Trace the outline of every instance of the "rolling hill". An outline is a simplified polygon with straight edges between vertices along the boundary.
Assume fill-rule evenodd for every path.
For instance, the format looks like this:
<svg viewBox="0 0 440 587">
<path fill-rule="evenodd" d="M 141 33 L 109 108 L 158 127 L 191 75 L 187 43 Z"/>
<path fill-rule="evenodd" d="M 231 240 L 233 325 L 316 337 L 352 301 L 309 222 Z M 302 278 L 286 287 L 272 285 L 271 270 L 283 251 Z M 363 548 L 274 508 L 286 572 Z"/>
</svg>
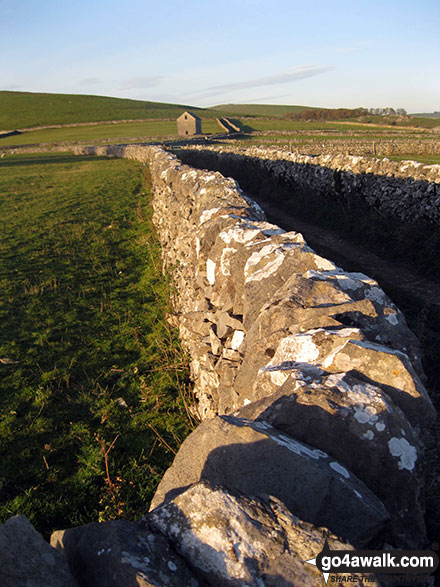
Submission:
<svg viewBox="0 0 440 587">
<path fill-rule="evenodd" d="M 212 118 L 220 114 L 212 109 L 205 109 L 184 105 L 87 95 L 78 95 L 39 93 L 7 91 L 0 91 L 0 130 L 9 130 L 48 125 L 99 122 L 118 120 L 133 120 L 177 118 L 180 114 L 189 109 L 202 118 Z"/>
<path fill-rule="evenodd" d="M 298 105 L 281 105 L 259 104 L 222 104 L 210 108 L 211 110 L 220 111 L 228 115 L 245 116 L 258 116 L 281 117 L 290 112 L 296 112 L 311 108 L 313 107 Z"/>
</svg>

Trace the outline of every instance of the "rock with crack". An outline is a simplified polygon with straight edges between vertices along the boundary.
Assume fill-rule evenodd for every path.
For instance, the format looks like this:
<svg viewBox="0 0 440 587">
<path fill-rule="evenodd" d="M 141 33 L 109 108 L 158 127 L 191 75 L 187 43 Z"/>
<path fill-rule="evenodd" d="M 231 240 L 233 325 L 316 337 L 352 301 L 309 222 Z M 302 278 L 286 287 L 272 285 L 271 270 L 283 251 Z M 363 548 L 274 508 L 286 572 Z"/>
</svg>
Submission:
<svg viewBox="0 0 440 587">
<path fill-rule="evenodd" d="M 211 301 L 214 306 L 225 311 L 232 310 L 232 314 L 243 315 L 245 283 L 243 276 L 249 257 L 264 249 L 274 232 L 285 233 L 282 229 L 274 225 L 249 218 L 235 218 L 235 222 L 228 225 L 218 232 L 214 243 L 210 242 L 208 251 L 206 238 L 201 237 L 201 258 L 205 257 L 208 280 L 212 288 Z M 294 246 L 300 246 L 296 242 Z M 207 230 L 203 226 L 203 231 Z"/>
<path fill-rule="evenodd" d="M 305 562 L 315 558 L 322 549 L 327 535 L 330 548 L 337 550 L 352 550 L 353 547 L 328 534 L 326 529 L 316 527 L 293 516 L 283 503 L 271 496 L 259 499 L 250 497 L 237 492 L 203 482 L 192 485 L 185 491 L 154 510 L 145 519 L 169 539 L 202 580 L 214 587 L 237 587 L 244 586 L 288 587 L 299 585 L 306 587 L 320 587 L 323 583 L 323 577 L 316 567 Z M 355 576 L 357 585 L 367 585 L 360 576 Z M 368 585 L 378 585 L 372 577 Z"/>
<path fill-rule="evenodd" d="M 92 523 L 78 527 L 54 532 L 51 537 L 51 544 L 66 557 L 72 572 L 82 587 L 161 587 L 166 585 L 172 587 L 197 587 L 199 583 L 180 556 L 175 553 L 164 536 L 151 528 L 145 523 L 133 523 L 122 520 L 100 523 Z"/>
<path fill-rule="evenodd" d="M 314 381 L 307 382 L 296 375 L 289 375 L 276 393 L 251 403 L 236 411 L 233 415 L 242 418 L 267 422 L 280 431 L 304 443 L 325 451 L 361 479 L 384 504 L 391 516 L 390 533 L 387 541 L 399 548 L 422 548 L 426 546 L 426 532 L 424 518 L 423 448 L 419 439 L 403 413 L 379 387 L 359 380 L 347 373 L 329 375 L 324 373 Z"/>
<path fill-rule="evenodd" d="M 393 349 L 401 351 L 408 355 L 418 375 L 423 378 L 424 376 L 421 360 L 420 344 L 413 332 L 409 329 L 402 313 L 379 286 L 376 281 L 361 273 L 330 271 L 311 271 L 306 272 L 305 277 L 315 282 L 322 281 L 333 284 L 342 291 L 349 295 L 354 302 L 370 301 L 375 310 L 376 314 L 374 321 L 371 320 L 372 312 L 361 312 L 356 316 L 351 309 L 348 313 L 343 307 L 336 317 L 347 325 L 361 328 L 369 340 L 388 346 Z"/>
<path fill-rule="evenodd" d="M 413 426 L 422 431 L 432 425 L 436 416 L 436 412 L 426 389 L 415 372 L 407 355 L 399 351 L 392 350 L 384 346 L 366 341 L 354 340 L 349 340 L 327 355 L 322 362 L 323 369 L 333 372 L 344 372 L 350 370 L 355 372 L 364 379 L 380 386 L 406 415 Z"/>
<path fill-rule="evenodd" d="M 78 587 L 78 583 L 71 574 L 67 563 L 63 556 L 48 544 L 27 519 L 23 514 L 11 518 L 0 527 L 0 585 L 7 587 Z"/>
<path fill-rule="evenodd" d="M 276 387 L 280 387 L 288 377 L 302 366 L 306 369 L 309 364 L 325 371 L 335 373 L 351 371 L 364 380 L 382 388 L 407 416 L 412 425 L 422 430 L 433 423 L 435 416 L 435 409 L 423 384 L 413 368 L 407 355 L 399 351 L 366 340 L 361 330 L 357 328 L 345 328 L 328 326 L 309 330 L 296 334 L 288 334 L 285 328 L 275 331 L 265 338 L 256 339 L 256 331 L 247 333 L 245 355 L 241 371 L 236 380 L 236 389 L 239 397 L 254 401 L 276 391 Z"/>
<path fill-rule="evenodd" d="M 389 516 L 381 501 L 350 471 L 323 451 L 304 444 L 278 431 L 265 422 L 254 422 L 229 416 L 221 416 L 203 422 L 183 443 L 172 465 L 165 474 L 152 501 L 152 508 L 175 497 L 193 483 L 204 480 L 238 490 L 250 495 L 273 495 L 282 501 L 294 514 L 311 523 L 328 527 L 335 534 L 357 546 L 368 544 L 387 524 Z"/>
</svg>

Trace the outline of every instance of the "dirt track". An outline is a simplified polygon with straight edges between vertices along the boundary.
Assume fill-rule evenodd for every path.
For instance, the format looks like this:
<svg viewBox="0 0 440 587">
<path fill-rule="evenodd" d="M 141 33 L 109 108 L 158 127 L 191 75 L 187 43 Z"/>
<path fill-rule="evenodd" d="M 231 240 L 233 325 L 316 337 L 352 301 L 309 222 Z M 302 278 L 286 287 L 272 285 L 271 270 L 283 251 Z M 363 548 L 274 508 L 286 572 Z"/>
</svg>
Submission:
<svg viewBox="0 0 440 587">
<path fill-rule="evenodd" d="M 288 230 L 294 230 L 303 234 L 308 244 L 318 252 L 330 258 L 349 271 L 361 271 L 378 281 L 385 291 L 390 287 L 418 299 L 422 306 L 429 305 L 440 306 L 440 284 L 417 275 L 406 268 L 390 261 L 385 260 L 366 249 L 344 239 L 335 232 L 312 224 L 303 220 L 270 202 L 259 200 L 260 204 L 271 221 Z"/>
</svg>

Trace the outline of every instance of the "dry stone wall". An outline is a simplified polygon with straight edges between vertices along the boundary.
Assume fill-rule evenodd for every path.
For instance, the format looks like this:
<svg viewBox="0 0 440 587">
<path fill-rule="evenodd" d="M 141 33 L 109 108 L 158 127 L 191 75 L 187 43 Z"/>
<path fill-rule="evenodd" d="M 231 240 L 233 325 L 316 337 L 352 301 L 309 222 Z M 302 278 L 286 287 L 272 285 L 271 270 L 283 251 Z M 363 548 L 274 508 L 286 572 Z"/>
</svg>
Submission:
<svg viewBox="0 0 440 587">
<path fill-rule="evenodd" d="M 137 159 L 150 166 L 153 189 L 154 220 L 162 245 L 164 265 L 173 273 L 178 293 L 173 321 L 191 356 L 191 371 L 202 422 L 184 442 L 161 482 L 146 517 L 138 523 L 121 522 L 91 525 L 55 533 L 51 544 L 66 555 L 73 575 L 83 585 L 224 585 L 318 585 L 323 582 L 319 571 L 303 562 L 318 555 L 328 533 L 331 548 L 376 547 L 418 548 L 426 546 L 423 489 L 423 436 L 436 414 L 425 387 L 418 343 L 406 324 L 403 316 L 374 280 L 360 273 L 347 273 L 313 251 L 298 232 L 287 232 L 267 222 L 259 206 L 243 194 L 237 182 L 216 172 L 197 170 L 181 163 L 175 156 L 157 147 L 116 146 L 81 149 L 77 152 Z"/>
<path fill-rule="evenodd" d="M 400 546 L 413 546 L 424 542 L 423 501 L 423 433 L 434 421 L 435 412 L 425 387 L 418 342 L 407 326 L 403 316 L 374 280 L 360 273 L 347 273 L 314 252 L 299 233 L 287 232 L 267 222 L 259 206 L 243 194 L 237 182 L 216 172 L 201 171 L 182 164 L 175 156 L 156 148 L 109 148 L 111 154 L 144 160 L 150 164 L 154 195 L 154 219 L 162 244 L 164 264 L 173 271 L 179 294 L 174 319 L 192 359 L 191 368 L 200 414 L 206 422 L 185 441 L 175 462 L 162 481 L 152 505 L 156 506 L 203 478 L 247 493 L 253 487 L 281 499 L 297 515 L 359 545 L 373 539 L 374 530 L 386 526 L 386 539 Z M 374 522 L 365 514 L 367 528 L 350 529 L 350 498 L 343 499 L 345 515 L 329 503 L 336 502 L 327 491 L 334 474 L 350 488 L 353 507 L 360 507 L 357 496 L 376 513 Z M 287 498 L 282 479 L 276 488 L 277 468 L 296 457 L 304 469 L 298 496 L 289 489 Z M 311 496 L 316 494 L 316 516 L 312 513 Z M 284 481 L 290 489 L 296 482 L 284 475 Z M 301 465 L 292 463 L 290 470 L 299 473 Z M 329 511 L 337 512 L 331 521 L 326 517 Z M 270 472 L 268 463 L 277 463 Z"/>
<path fill-rule="evenodd" d="M 440 223 L 440 165 L 426 165 L 413 161 L 398 162 L 336 153 L 317 156 L 305 155 L 272 148 L 225 146 L 193 146 L 182 152 L 183 161 L 209 168 L 223 166 L 232 171 L 245 169 L 262 177 L 271 175 L 279 183 L 307 193 L 313 192 L 322 197 L 346 201 L 347 205 L 361 200 L 384 215 L 398 221 L 417 222 L 436 224 Z"/>
<path fill-rule="evenodd" d="M 420 156 L 431 156 L 440 155 L 440 144 L 438 132 L 431 137 L 425 134 L 421 138 L 404 139 L 396 132 L 395 138 L 389 140 L 370 138 L 357 138 L 351 133 L 347 133 L 351 137 L 346 139 L 329 139 L 307 138 L 311 135 L 322 135 L 323 131 L 308 131 L 295 132 L 289 131 L 254 131 L 248 135 L 256 142 L 260 140 L 262 144 L 266 143 L 285 145 L 287 140 L 298 150 L 309 154 L 320 155 L 337 154 L 344 153 L 353 155 L 376 156 L 406 156 L 410 153 L 415 153 Z M 282 138 L 278 138 L 281 134 Z"/>
</svg>

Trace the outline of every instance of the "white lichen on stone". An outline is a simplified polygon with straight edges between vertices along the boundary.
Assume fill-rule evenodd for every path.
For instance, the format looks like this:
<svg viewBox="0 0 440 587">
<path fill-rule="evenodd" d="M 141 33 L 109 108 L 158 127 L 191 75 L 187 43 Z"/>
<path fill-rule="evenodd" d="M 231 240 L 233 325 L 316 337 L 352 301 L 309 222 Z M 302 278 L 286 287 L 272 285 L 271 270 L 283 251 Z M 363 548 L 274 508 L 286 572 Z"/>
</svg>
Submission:
<svg viewBox="0 0 440 587">
<path fill-rule="evenodd" d="M 220 209 L 221 208 L 218 207 L 210 209 L 203 211 L 203 212 L 200 217 L 200 224 L 203 224 L 212 218 Z"/>
<path fill-rule="evenodd" d="M 320 450 L 311 448 L 292 438 L 276 431 L 271 425 L 264 421 L 250 422 L 250 425 L 255 429 L 266 434 L 270 438 L 279 445 L 284 447 L 302 457 L 308 457 L 316 460 L 322 458 L 328 458 L 328 454 Z"/>
<path fill-rule="evenodd" d="M 277 271 L 284 261 L 284 256 L 281 254 L 277 254 L 273 260 L 267 262 L 264 267 L 259 270 L 252 273 L 246 277 L 246 282 L 257 281 L 268 278 L 271 275 Z M 245 269 L 245 275 L 246 273 L 246 267 Z"/>
<path fill-rule="evenodd" d="M 220 238 L 227 244 L 229 244 L 233 241 L 243 244 L 248 242 L 257 236 L 261 232 L 257 229 L 250 229 L 243 227 L 239 226 L 235 226 L 235 227 L 224 230 L 219 234 Z"/>
<path fill-rule="evenodd" d="M 133 555 L 126 551 L 122 551 L 121 554 L 122 555 L 121 559 L 121 563 L 130 565 L 132 567 L 139 570 L 148 570 L 148 565 L 149 567 L 150 562 L 149 558 L 145 556 L 143 557 Z"/>
<path fill-rule="evenodd" d="M 236 249 L 229 247 L 225 247 L 222 252 L 220 262 L 220 268 L 223 276 L 229 276 L 231 275 L 230 268 L 230 264 L 231 260 L 230 258 L 233 254 L 237 252 L 237 249 Z"/>
<path fill-rule="evenodd" d="M 373 440 L 375 436 L 372 430 L 369 430 L 363 434 L 364 435 L 362 436 L 368 440 Z"/>
<path fill-rule="evenodd" d="M 210 259 L 208 259 L 206 263 L 207 278 L 210 285 L 214 285 L 215 283 L 215 275 L 216 263 Z"/>
<path fill-rule="evenodd" d="M 289 361 L 300 363 L 312 363 L 320 356 L 320 351 L 317 345 L 313 341 L 312 335 L 306 333 L 304 334 L 294 335 L 286 337 L 280 341 L 275 354 L 269 365 L 280 364 Z"/>
<path fill-rule="evenodd" d="M 350 478 L 350 474 L 349 474 L 348 470 L 339 463 L 335 462 L 330 462 L 329 465 L 332 469 L 347 479 Z"/>
<path fill-rule="evenodd" d="M 378 417 L 376 409 L 370 405 L 365 406 L 360 406 L 355 408 L 354 418 L 361 424 L 374 424 L 378 421 Z"/>
<path fill-rule="evenodd" d="M 244 339 L 245 335 L 244 331 L 238 330 L 236 330 L 233 335 L 232 339 L 231 340 L 231 348 L 234 350 L 238 350 L 240 347 Z"/>
<path fill-rule="evenodd" d="M 398 324 L 398 319 L 396 315 L 397 314 L 390 314 L 386 316 L 385 317 L 385 318 L 390 324 L 394 326 Z"/>
<path fill-rule="evenodd" d="M 203 176 L 203 180 L 206 182 L 210 182 L 218 178 L 217 177 L 215 174 L 210 174 L 212 175 L 207 175 Z"/>
<path fill-rule="evenodd" d="M 388 441 L 388 445 L 390 452 L 392 456 L 399 459 L 398 468 L 401 470 L 405 469 L 411 471 L 414 469 L 417 458 L 417 452 L 416 448 L 409 443 L 405 438 L 401 438 L 393 437 Z"/>
<path fill-rule="evenodd" d="M 244 274 L 246 278 L 246 281 L 250 281 L 259 280 L 266 276 L 270 275 L 272 273 L 282 264 L 284 257 L 282 253 L 279 249 L 279 245 L 275 243 L 271 243 L 252 253 L 245 263 Z M 265 261 L 264 267 L 252 273 L 252 268 L 263 262 Z M 272 254 L 275 254 L 275 259 L 269 259 Z"/>
</svg>

